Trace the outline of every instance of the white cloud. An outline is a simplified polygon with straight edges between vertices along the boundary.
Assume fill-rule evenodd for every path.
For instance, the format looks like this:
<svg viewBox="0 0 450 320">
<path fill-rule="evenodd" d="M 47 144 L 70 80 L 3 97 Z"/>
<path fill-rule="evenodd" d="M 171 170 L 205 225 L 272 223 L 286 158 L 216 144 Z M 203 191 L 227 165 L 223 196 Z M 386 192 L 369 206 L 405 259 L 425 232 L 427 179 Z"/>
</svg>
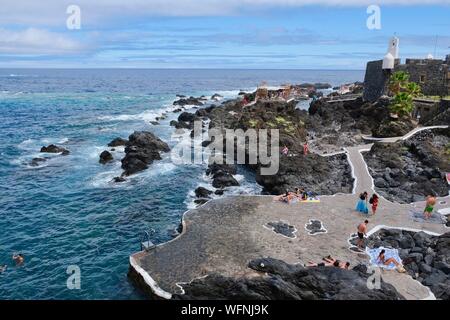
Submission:
<svg viewBox="0 0 450 320">
<path fill-rule="evenodd" d="M 28 55 L 45 54 L 62 54 L 79 52 L 85 48 L 81 44 L 62 35 L 57 33 L 35 28 L 29 28 L 25 30 L 17 31 L 4 29 L 0 29 L 0 54 L 24 54 Z"/>
<path fill-rule="evenodd" d="M 243 12 L 248 13 L 254 10 L 260 10 L 278 7 L 296 7 L 310 5 L 339 6 L 351 6 L 364 7 L 376 3 L 380 5 L 450 5 L 450 0 L 329 0 L 94 0 L 47 0 L 43 1 L 29 0 L 2 0 L 0 6 L 0 20 L 3 24 L 40 25 L 56 25 L 65 26 L 65 21 L 67 17 L 66 10 L 67 6 L 73 4 L 80 6 L 82 14 L 82 21 L 88 25 L 100 23 L 106 19 L 129 15 L 150 16 L 209 16 L 234 15 Z"/>
</svg>

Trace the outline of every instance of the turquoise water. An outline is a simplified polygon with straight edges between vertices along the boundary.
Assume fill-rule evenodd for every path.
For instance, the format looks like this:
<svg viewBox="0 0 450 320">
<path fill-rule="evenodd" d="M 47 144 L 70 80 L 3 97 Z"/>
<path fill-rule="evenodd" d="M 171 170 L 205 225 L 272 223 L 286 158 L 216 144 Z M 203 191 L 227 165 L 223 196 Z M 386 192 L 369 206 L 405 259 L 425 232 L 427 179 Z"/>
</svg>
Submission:
<svg viewBox="0 0 450 320">
<path fill-rule="evenodd" d="M 148 123 L 164 111 L 170 110 L 176 94 L 194 95 L 220 93 L 227 98 L 235 97 L 240 89 L 252 89 L 264 79 L 271 84 L 309 82 L 329 82 L 334 85 L 362 79 L 362 71 L 241 70 L 4 70 L 0 71 L 0 235 L 0 265 L 7 264 L 9 269 L 0 275 L 0 299 L 143 299 L 127 279 L 128 259 L 130 254 L 139 250 L 139 238 L 143 231 L 153 228 L 156 232 L 153 239 L 158 243 L 171 239 L 183 212 L 192 205 L 193 190 L 199 185 L 207 185 L 203 165 L 174 165 L 168 156 L 123 184 L 114 184 L 109 181 L 120 173 L 120 158 L 124 155 L 120 149 L 113 154 L 116 161 L 105 166 L 98 164 L 98 157 L 109 141 L 118 136 L 126 137 L 135 130 L 150 130 L 173 146 L 175 142 L 171 137 L 174 129 L 167 123 L 177 115 L 169 112 L 170 117 L 158 126 L 153 126 Z M 69 156 L 47 155 L 49 159 L 37 168 L 29 165 L 31 158 L 41 156 L 39 148 L 50 143 L 58 144 L 70 150 Z M 81 272 L 81 290 L 69 290 L 66 285 L 68 265 L 79 265 Z M 249 173 L 241 171 L 241 188 L 229 191 L 233 193 L 257 193 L 258 189 Z M 15 251 L 25 254 L 25 265 L 16 268 L 10 258 Z"/>
</svg>

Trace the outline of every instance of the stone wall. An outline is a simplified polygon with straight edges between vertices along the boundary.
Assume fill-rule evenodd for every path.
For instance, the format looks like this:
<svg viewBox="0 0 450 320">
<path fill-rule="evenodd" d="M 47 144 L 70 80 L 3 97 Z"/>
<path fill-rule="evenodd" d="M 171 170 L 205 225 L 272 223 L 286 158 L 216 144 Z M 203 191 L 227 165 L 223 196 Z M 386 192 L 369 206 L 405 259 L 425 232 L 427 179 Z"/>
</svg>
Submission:
<svg viewBox="0 0 450 320">
<path fill-rule="evenodd" d="M 364 85 L 363 100 L 372 102 L 376 100 L 384 94 L 388 79 L 389 79 L 390 75 L 389 71 L 383 71 L 382 66 L 383 60 L 379 60 L 375 61 L 371 61 L 367 63 L 364 81 Z"/>
<path fill-rule="evenodd" d="M 420 115 L 419 123 L 423 124 L 424 123 L 425 123 L 431 119 L 438 113 L 440 108 L 439 109 L 440 104 L 439 102 L 424 100 L 416 99 L 418 100 L 414 100 L 414 110 L 412 114 L 413 117 L 417 119 Z"/>
<path fill-rule="evenodd" d="M 444 96 L 448 95 L 447 80 L 447 75 L 449 67 L 443 60 L 433 59 L 407 59 L 405 64 L 403 64 L 396 66 L 395 71 L 404 71 L 410 74 L 410 81 L 415 82 L 421 86 L 422 92 L 424 95 L 439 96 Z"/>
<path fill-rule="evenodd" d="M 387 93 L 387 83 L 392 72 L 404 71 L 410 74 L 410 81 L 415 82 L 421 86 L 423 94 L 435 96 L 446 96 L 450 94 L 450 55 L 447 55 L 446 61 L 437 59 L 407 59 L 405 64 L 400 64 L 399 58 L 395 62 L 395 66 L 393 71 L 382 69 L 382 60 L 372 61 L 368 62 L 367 64 L 364 82 L 364 90 L 363 97 L 365 101 L 374 101 L 383 95 Z"/>
</svg>

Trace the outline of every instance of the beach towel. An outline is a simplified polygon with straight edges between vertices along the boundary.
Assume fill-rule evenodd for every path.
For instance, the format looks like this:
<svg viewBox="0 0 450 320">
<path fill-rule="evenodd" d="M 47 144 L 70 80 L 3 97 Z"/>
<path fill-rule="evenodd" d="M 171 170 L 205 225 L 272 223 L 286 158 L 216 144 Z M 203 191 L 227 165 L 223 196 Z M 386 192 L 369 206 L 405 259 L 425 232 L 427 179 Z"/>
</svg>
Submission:
<svg viewBox="0 0 450 320">
<path fill-rule="evenodd" d="M 392 249 L 381 247 L 372 249 L 366 248 L 366 252 L 370 257 L 370 264 L 389 270 L 395 270 L 396 266 L 392 263 L 389 265 L 385 265 L 377 262 L 378 256 L 382 249 L 386 250 L 385 251 L 385 259 L 394 258 L 397 262 L 402 263 L 402 261 L 400 257 L 397 249 Z"/>
<path fill-rule="evenodd" d="M 309 197 L 305 200 L 301 200 L 302 203 L 320 203 L 320 199 L 316 197 Z"/>
<path fill-rule="evenodd" d="M 439 214 L 435 213 L 432 214 L 430 218 L 426 219 L 425 218 L 423 212 L 412 211 L 411 210 L 410 215 L 413 221 L 422 223 L 441 224 L 445 224 L 446 222 L 443 216 Z"/>
</svg>

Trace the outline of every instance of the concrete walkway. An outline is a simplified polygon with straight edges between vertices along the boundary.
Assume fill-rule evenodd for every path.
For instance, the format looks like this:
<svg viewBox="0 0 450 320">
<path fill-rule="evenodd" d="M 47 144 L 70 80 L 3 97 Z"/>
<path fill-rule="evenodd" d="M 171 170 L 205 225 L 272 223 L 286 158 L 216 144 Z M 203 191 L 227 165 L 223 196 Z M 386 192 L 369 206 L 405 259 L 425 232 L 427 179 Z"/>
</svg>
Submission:
<svg viewBox="0 0 450 320">
<path fill-rule="evenodd" d="M 352 266 L 368 262 L 368 255 L 349 250 L 348 238 L 356 232 L 356 226 L 368 217 L 354 211 L 359 193 L 364 191 L 373 192 L 373 182 L 361 153 L 370 150 L 372 144 L 362 146 L 345 148 L 355 181 L 353 194 L 342 194 L 320 197 L 321 203 L 298 203 L 289 205 L 276 201 L 270 196 L 234 196 L 213 200 L 198 208 L 185 213 L 183 219 L 183 231 L 180 236 L 149 251 L 136 253 L 130 257 L 130 268 L 153 293 L 162 298 L 170 298 L 173 293 L 183 293 L 183 284 L 214 272 L 233 277 L 250 276 L 255 273 L 246 266 L 251 259 L 263 257 L 272 257 L 291 263 L 319 262 L 325 256 L 330 254 L 336 258 L 350 262 Z M 426 231 L 437 235 L 450 231 L 443 224 L 419 223 L 412 220 L 410 216 L 410 210 L 422 210 L 424 203 L 404 204 L 393 203 L 381 198 L 376 216 L 369 216 L 371 233 L 383 228 L 395 228 Z M 383 271 L 382 276 L 385 281 L 392 284 L 406 299 L 429 299 L 434 297 L 428 289 L 407 275 L 392 271 Z M 287 238 L 264 227 L 268 222 L 284 221 L 297 229 L 296 238 Z M 319 219 L 328 232 L 310 236 L 304 227 L 310 219 Z M 437 210 L 447 207 L 450 199 L 447 197 L 438 199 Z"/>
<path fill-rule="evenodd" d="M 408 139 L 417 133 L 425 130 L 438 129 L 444 129 L 449 127 L 446 125 L 441 125 L 437 126 L 417 127 L 405 135 L 403 136 L 398 137 L 382 138 L 378 138 L 370 136 L 362 136 L 363 139 L 367 141 L 382 142 L 388 143 L 392 143 L 396 142 L 400 140 L 406 140 Z"/>
</svg>

